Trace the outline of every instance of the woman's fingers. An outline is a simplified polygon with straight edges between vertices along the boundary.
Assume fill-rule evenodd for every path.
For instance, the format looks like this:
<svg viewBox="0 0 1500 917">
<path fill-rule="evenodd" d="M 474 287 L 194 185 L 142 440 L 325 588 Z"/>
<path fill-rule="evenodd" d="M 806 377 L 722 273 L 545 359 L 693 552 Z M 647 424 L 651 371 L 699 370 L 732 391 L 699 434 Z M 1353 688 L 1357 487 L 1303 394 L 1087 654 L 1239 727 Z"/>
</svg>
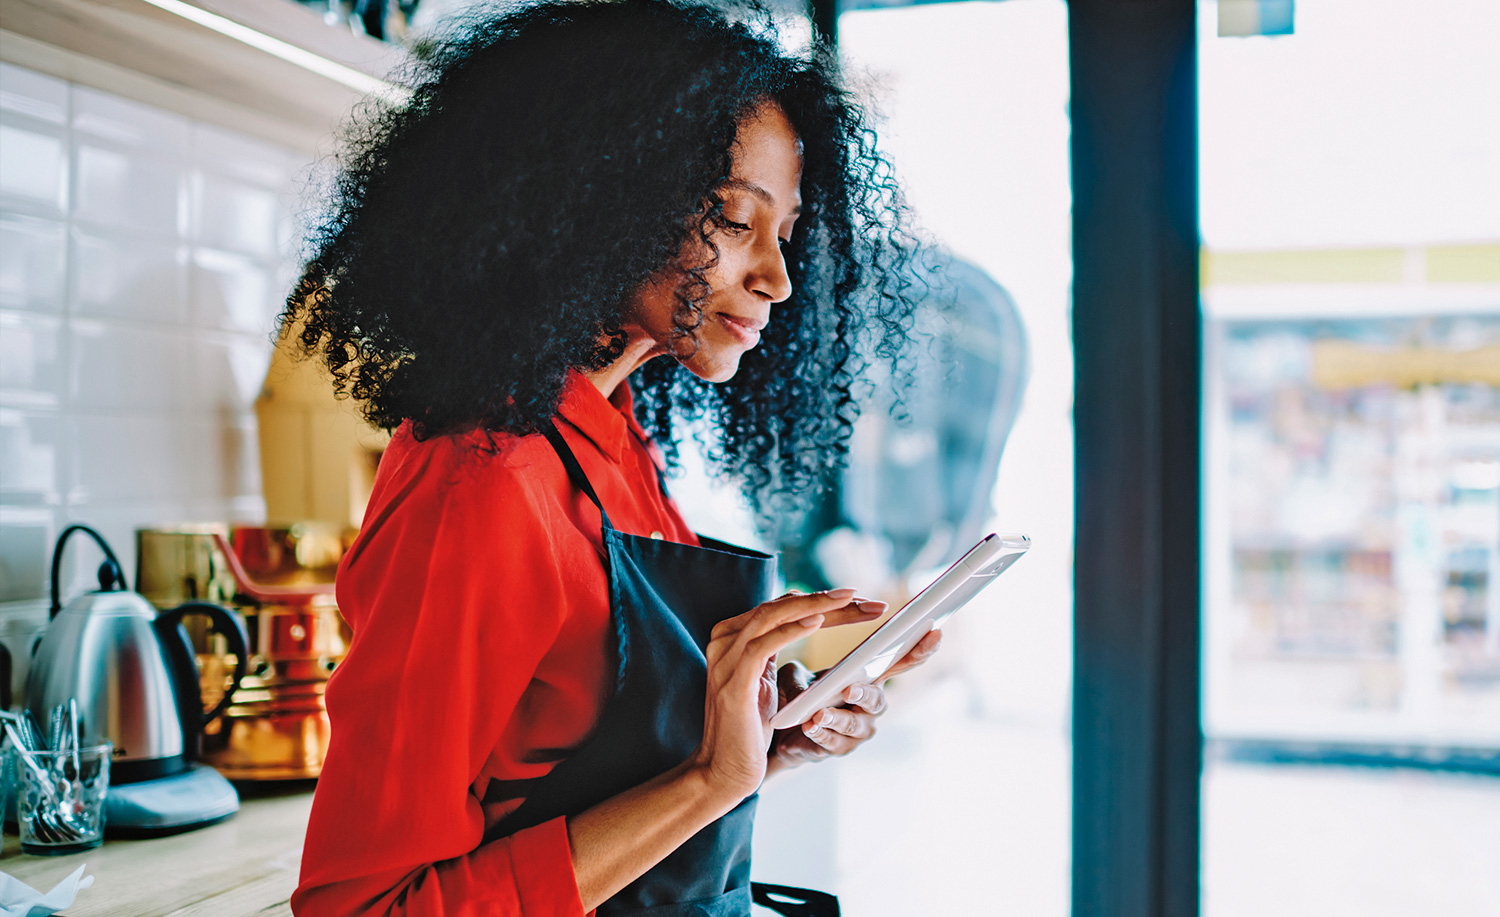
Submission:
<svg viewBox="0 0 1500 917">
<path fill-rule="evenodd" d="M 789 620 L 811 614 L 828 612 L 848 604 L 855 596 L 855 589 L 845 588 L 810 594 L 789 593 L 761 604 L 740 615 L 725 620 L 716 625 L 711 633 L 714 638 L 737 635 L 749 631 L 756 631 L 749 636 L 754 637 Z"/>
<path fill-rule="evenodd" d="M 817 614 L 829 616 L 824 627 L 870 620 L 884 612 L 887 604 L 857 597 L 853 589 L 846 588 L 817 593 L 805 594 L 790 593 L 765 603 L 743 614 L 721 622 L 712 629 L 710 642 L 738 642 L 742 645 L 778 627 L 795 620 Z"/>
<path fill-rule="evenodd" d="M 823 627 L 831 627 L 857 623 L 863 623 L 873 620 L 883 614 L 888 607 L 886 603 L 872 600 L 863 600 L 856 598 L 845 606 L 826 613 Z"/>
<path fill-rule="evenodd" d="M 860 711 L 837 708 L 826 708 L 802 725 L 802 731 L 805 737 L 831 754 L 843 755 L 875 734 L 874 715 Z"/>
<path fill-rule="evenodd" d="M 867 738 L 874 733 L 874 717 L 866 713 L 845 708 L 825 708 L 813 716 L 804 726 L 804 733 L 810 733 L 820 729 L 834 732 L 853 738 Z"/>
<path fill-rule="evenodd" d="M 872 684 L 849 686 L 843 693 L 844 703 L 851 707 L 856 707 L 869 714 L 877 715 L 883 713 L 887 705 L 886 696 L 882 687 Z"/>
<path fill-rule="evenodd" d="M 777 733 L 773 746 L 773 756 L 784 767 L 828 757 L 847 755 L 875 734 L 875 721 L 887 706 L 885 691 L 878 685 L 864 684 L 847 687 L 840 696 L 844 706 L 823 708 L 797 729 L 790 729 Z M 781 667 L 777 675 L 777 685 L 783 704 L 802 692 L 816 676 L 799 663 L 793 662 Z"/>
<path fill-rule="evenodd" d="M 938 630 L 933 630 L 927 634 L 905 655 L 892 666 L 880 679 L 883 680 L 922 664 L 935 654 L 941 644 L 942 632 Z"/>
<path fill-rule="evenodd" d="M 742 658 L 754 662 L 754 666 L 746 666 L 747 670 L 753 670 L 756 678 L 760 678 L 770 660 L 780 650 L 822 626 L 825 615 L 816 614 L 786 623 L 752 640 L 745 645 L 745 652 Z"/>
</svg>

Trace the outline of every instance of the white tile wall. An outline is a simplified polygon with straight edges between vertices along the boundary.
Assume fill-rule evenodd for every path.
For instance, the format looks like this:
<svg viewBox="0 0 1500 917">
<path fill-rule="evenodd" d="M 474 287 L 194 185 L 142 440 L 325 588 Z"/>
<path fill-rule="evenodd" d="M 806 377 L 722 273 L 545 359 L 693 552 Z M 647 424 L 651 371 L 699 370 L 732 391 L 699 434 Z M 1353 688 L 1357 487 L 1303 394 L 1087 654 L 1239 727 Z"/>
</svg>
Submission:
<svg viewBox="0 0 1500 917">
<path fill-rule="evenodd" d="M 66 210 L 68 165 L 66 132 L 63 128 L 0 111 L 0 203 L 15 209 L 51 215 L 62 215 Z"/>
<path fill-rule="evenodd" d="M 196 239 L 200 245 L 238 252 L 261 258 L 273 258 L 277 250 L 277 230 L 281 204 L 275 191 L 206 172 L 197 174 L 198 183 L 195 213 Z"/>
<path fill-rule="evenodd" d="M 196 337 L 192 355 L 194 384 L 191 394 L 195 397 L 200 408 L 221 414 L 237 413 L 251 406 L 263 383 L 269 364 L 270 338 L 264 335 L 258 336 L 204 333 Z"/>
<path fill-rule="evenodd" d="M 79 140 L 76 151 L 76 201 L 71 215 L 74 220 L 166 240 L 176 239 L 184 233 L 182 203 L 187 167 L 128 147 L 113 147 L 87 140 Z"/>
<path fill-rule="evenodd" d="M 195 322 L 199 327 L 241 331 L 253 334 L 263 334 L 265 330 L 265 302 L 276 298 L 282 288 L 276 277 L 269 275 L 262 265 L 245 256 L 209 249 L 197 249 L 194 254 L 191 276 L 192 300 Z"/>
<path fill-rule="evenodd" d="M 307 165 L 300 155 L 224 129 L 9 65 L 0 64 L 0 604 L 44 596 L 54 537 L 70 522 L 88 522 L 103 531 L 133 579 L 137 527 L 196 521 L 256 521 L 263 515 L 253 402 L 269 362 L 274 318 L 295 269 L 296 176 Z M 98 559 L 87 541 L 70 542 L 67 580 L 75 590 L 90 580 Z"/>
<path fill-rule="evenodd" d="M 69 87 L 65 82 L 20 68 L 7 67 L 0 79 L 0 110 L 13 112 L 65 126 L 69 119 Z"/>
<path fill-rule="evenodd" d="M 188 419 L 188 411 L 179 416 L 149 414 L 144 416 L 80 415 L 72 419 L 73 480 L 78 482 L 69 494 L 70 504 L 113 504 L 145 501 L 176 505 L 203 498 L 214 491 L 215 470 L 208 461 L 214 457 L 215 436 L 205 423 Z M 195 444 L 191 451 L 180 448 L 185 441 Z"/>
<path fill-rule="evenodd" d="M 72 313 L 77 316 L 154 321 L 178 327 L 186 326 L 189 314 L 187 262 L 188 250 L 185 245 L 119 234 L 98 233 L 75 229 L 72 233 L 73 280 Z"/>
<path fill-rule="evenodd" d="M 70 405 L 77 410 L 127 412 L 175 412 L 189 407 L 192 398 L 190 366 L 194 358 L 192 334 L 177 329 L 135 326 L 81 319 L 71 320 Z"/>
<path fill-rule="evenodd" d="M 196 126 L 193 136 L 193 149 L 198 162 L 222 174 L 264 187 L 287 191 L 293 190 L 286 184 L 288 177 L 309 165 L 302 157 L 264 142 L 211 125 L 202 124 Z"/>
<path fill-rule="evenodd" d="M 48 413 L 19 411 L 0 408 L 0 493 L 6 501 L 14 504 L 45 503 L 63 490 L 57 458 L 64 422 L 60 416 Z"/>
<path fill-rule="evenodd" d="M 0 311 L 0 405 L 28 408 L 57 408 L 61 402 L 65 386 L 65 371 L 63 353 L 64 324 L 61 319 L 18 312 Z"/>
<path fill-rule="evenodd" d="M 66 227 L 63 222 L 16 215 L 0 216 L 0 308 L 32 310 L 53 313 L 61 312 L 65 288 L 66 250 Z"/>
<path fill-rule="evenodd" d="M 189 157 L 195 125 L 185 117 L 89 88 L 73 86 L 71 90 L 71 121 L 74 131 L 174 160 L 185 160 Z"/>
<path fill-rule="evenodd" d="M 51 542 L 58 532 L 55 509 L 20 507 L 0 504 L 0 602 L 10 602 L 43 595 L 49 571 Z"/>
</svg>

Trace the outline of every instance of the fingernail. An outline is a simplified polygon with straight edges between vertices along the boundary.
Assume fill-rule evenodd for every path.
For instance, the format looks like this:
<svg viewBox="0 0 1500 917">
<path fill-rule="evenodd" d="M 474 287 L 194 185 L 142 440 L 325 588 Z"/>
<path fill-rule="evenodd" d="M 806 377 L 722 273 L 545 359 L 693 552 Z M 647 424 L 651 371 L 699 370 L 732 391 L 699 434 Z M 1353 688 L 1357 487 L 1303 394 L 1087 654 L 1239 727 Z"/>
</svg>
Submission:
<svg viewBox="0 0 1500 917">
<path fill-rule="evenodd" d="M 865 688 L 856 686 L 850 688 L 848 691 L 847 703 L 858 704 L 864 698 L 865 692 Z"/>
<path fill-rule="evenodd" d="M 826 594 L 832 597 L 837 597 L 844 598 L 851 597 L 855 594 L 856 590 L 852 588 L 839 588 L 827 590 Z"/>
<path fill-rule="evenodd" d="M 819 725 L 815 723 L 809 723 L 804 728 L 804 734 L 810 738 L 815 738 L 823 732 L 823 728 Z"/>
<path fill-rule="evenodd" d="M 824 615 L 820 614 L 816 614 L 803 619 L 800 623 L 806 627 L 817 627 L 821 625 L 824 620 Z"/>
<path fill-rule="evenodd" d="M 833 715 L 825 710 L 818 713 L 815 718 L 815 723 L 820 726 L 829 726 Z"/>
</svg>

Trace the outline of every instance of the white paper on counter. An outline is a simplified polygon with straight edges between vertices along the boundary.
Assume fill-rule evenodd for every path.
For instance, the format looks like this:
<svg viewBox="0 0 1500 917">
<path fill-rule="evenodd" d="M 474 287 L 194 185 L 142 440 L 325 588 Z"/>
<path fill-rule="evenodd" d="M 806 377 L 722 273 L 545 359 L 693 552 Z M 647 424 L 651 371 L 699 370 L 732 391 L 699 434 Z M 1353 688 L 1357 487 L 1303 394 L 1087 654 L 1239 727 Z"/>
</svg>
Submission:
<svg viewBox="0 0 1500 917">
<path fill-rule="evenodd" d="M 72 905 L 79 890 L 92 886 L 95 876 L 83 876 L 87 864 L 80 866 L 44 895 L 7 873 L 0 872 L 0 917 L 47 917 Z"/>
</svg>

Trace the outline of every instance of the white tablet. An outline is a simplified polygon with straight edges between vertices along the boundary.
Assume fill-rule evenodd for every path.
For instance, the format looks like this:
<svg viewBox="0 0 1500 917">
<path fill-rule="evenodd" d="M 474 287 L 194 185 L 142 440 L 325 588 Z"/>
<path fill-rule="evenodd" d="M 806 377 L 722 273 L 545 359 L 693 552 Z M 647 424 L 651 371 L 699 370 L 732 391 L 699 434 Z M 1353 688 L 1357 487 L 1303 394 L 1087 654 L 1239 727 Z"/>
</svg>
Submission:
<svg viewBox="0 0 1500 917">
<path fill-rule="evenodd" d="M 945 620 L 992 582 L 1030 548 L 1030 540 L 1026 536 L 989 534 L 855 648 L 773 716 L 770 724 L 778 730 L 803 724 L 820 709 L 841 704 L 840 695 L 848 686 L 875 681 L 908 652 L 929 632 L 940 627 Z"/>
</svg>

